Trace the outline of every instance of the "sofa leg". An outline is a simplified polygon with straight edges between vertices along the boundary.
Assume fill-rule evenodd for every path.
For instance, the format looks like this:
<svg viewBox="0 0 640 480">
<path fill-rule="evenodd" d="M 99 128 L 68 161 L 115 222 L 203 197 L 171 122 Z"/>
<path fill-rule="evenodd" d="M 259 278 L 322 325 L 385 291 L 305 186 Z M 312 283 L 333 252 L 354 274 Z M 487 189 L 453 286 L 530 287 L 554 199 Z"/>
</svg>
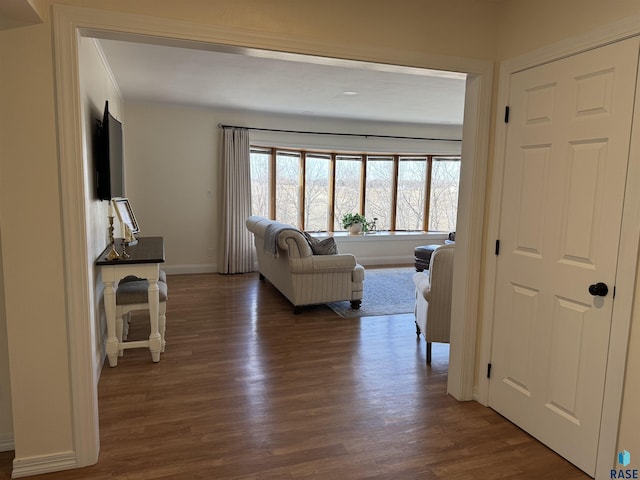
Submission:
<svg viewBox="0 0 640 480">
<path fill-rule="evenodd" d="M 302 311 L 302 307 L 298 306 L 294 306 L 293 311 L 294 314 L 297 315 L 301 313 Z"/>
<path fill-rule="evenodd" d="M 261 280 L 265 280 L 265 276 L 263 274 L 259 272 L 259 279 Z"/>
<path fill-rule="evenodd" d="M 431 364 L 432 354 L 432 344 L 431 342 L 427 342 L 426 359 L 426 363 L 430 365 Z"/>
<path fill-rule="evenodd" d="M 416 321 L 415 323 L 416 329 L 416 335 L 418 339 L 419 339 L 421 332 L 419 325 L 418 325 Z"/>
<path fill-rule="evenodd" d="M 350 302 L 352 310 L 353 309 L 360 309 L 361 305 L 361 300 L 351 300 Z"/>
</svg>

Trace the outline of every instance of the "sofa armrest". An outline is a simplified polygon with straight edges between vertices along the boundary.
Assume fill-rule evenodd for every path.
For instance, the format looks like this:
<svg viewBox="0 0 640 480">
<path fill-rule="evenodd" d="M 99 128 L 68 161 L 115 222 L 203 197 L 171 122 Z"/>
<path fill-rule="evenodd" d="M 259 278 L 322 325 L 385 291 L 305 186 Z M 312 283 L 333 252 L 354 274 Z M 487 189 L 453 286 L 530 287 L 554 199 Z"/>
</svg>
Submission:
<svg viewBox="0 0 640 480">
<path fill-rule="evenodd" d="M 333 272 L 350 272 L 355 268 L 356 264 L 355 257 L 351 254 L 339 254 L 335 255 L 313 255 L 303 258 L 290 258 L 291 272 L 296 273 Z"/>
<path fill-rule="evenodd" d="M 430 300 L 431 289 L 431 285 L 429 277 L 426 273 L 420 272 L 413 275 L 413 281 L 416 287 L 417 293 L 418 291 L 427 302 Z"/>
<path fill-rule="evenodd" d="M 288 251 L 289 258 L 302 258 L 311 256 L 313 253 L 308 241 L 300 231 L 296 229 L 289 229 L 279 232 L 277 240 L 278 246 L 281 250 Z"/>
</svg>

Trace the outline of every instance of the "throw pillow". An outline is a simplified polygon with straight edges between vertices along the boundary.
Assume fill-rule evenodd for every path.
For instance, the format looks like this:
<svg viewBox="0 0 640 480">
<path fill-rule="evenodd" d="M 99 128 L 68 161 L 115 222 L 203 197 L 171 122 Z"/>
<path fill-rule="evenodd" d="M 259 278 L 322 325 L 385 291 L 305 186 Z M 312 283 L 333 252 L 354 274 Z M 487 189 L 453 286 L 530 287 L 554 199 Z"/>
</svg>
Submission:
<svg viewBox="0 0 640 480">
<path fill-rule="evenodd" d="M 308 232 L 303 232 L 312 250 L 313 254 L 318 255 L 332 255 L 338 253 L 337 246 L 333 237 L 329 237 L 323 240 L 320 240 L 312 236 Z"/>
</svg>

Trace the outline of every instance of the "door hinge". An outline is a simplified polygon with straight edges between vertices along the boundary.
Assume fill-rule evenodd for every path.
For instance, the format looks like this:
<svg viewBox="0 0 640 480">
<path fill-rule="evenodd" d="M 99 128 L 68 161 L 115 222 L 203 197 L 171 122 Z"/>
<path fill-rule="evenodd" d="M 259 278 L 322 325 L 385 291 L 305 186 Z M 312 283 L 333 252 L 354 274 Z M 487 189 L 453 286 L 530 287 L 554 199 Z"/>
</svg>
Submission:
<svg viewBox="0 0 640 480">
<path fill-rule="evenodd" d="M 488 363 L 487 368 L 487 378 L 491 378 L 491 372 L 492 364 L 490 363 Z"/>
<path fill-rule="evenodd" d="M 506 106 L 505 108 L 504 123 L 509 123 L 510 106 Z"/>
<path fill-rule="evenodd" d="M 616 287 L 614 284 L 613 291 L 613 297 L 615 300 L 616 292 Z"/>
<path fill-rule="evenodd" d="M 499 255 L 500 247 L 500 241 L 498 238 L 495 243 L 495 254 L 496 256 Z"/>
</svg>

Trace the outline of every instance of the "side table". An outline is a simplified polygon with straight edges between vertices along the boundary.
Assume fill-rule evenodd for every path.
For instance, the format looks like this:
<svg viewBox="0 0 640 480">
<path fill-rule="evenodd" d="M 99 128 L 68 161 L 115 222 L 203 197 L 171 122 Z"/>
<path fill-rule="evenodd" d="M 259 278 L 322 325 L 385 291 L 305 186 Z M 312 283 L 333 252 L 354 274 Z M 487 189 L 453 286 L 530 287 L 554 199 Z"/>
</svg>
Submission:
<svg viewBox="0 0 640 480">
<path fill-rule="evenodd" d="M 127 275 L 132 275 L 149 280 L 148 296 L 151 330 L 149 338 L 149 348 L 153 362 L 159 362 L 161 350 L 161 336 L 159 332 L 159 289 L 158 285 L 159 269 L 159 264 L 165 262 L 163 237 L 140 237 L 136 245 L 131 245 L 126 248 L 129 257 L 110 260 L 107 257 L 110 249 L 109 245 L 96 260 L 96 265 L 100 267 L 104 288 L 104 301 L 107 324 L 107 334 L 106 351 L 111 368 L 117 366 L 119 349 L 119 344 L 116 334 L 116 291 L 119 281 Z M 122 251 L 122 239 L 116 239 L 116 248 L 118 252 Z"/>
</svg>

